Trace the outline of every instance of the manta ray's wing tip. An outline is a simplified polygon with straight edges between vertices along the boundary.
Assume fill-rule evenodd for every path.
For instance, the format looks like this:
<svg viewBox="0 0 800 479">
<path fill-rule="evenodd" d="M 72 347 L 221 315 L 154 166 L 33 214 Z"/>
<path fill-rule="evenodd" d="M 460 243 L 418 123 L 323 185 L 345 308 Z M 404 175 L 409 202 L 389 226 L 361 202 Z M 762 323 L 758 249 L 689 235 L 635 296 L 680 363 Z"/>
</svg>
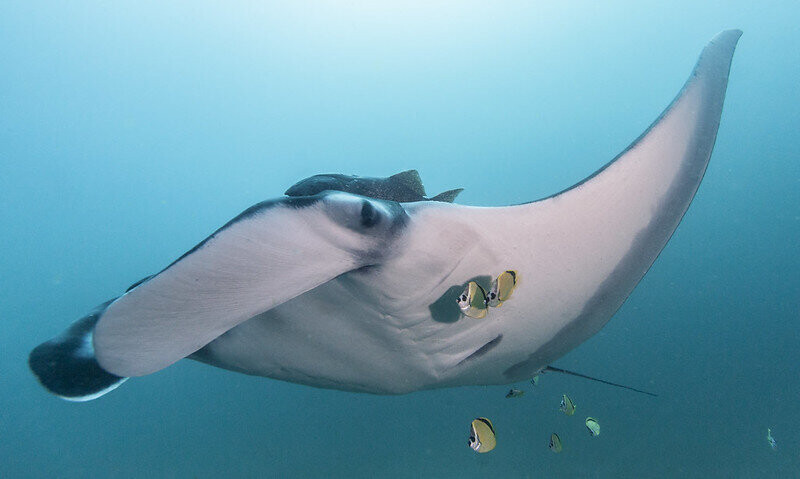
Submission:
<svg viewBox="0 0 800 479">
<path fill-rule="evenodd" d="M 705 58 L 711 56 L 719 59 L 719 63 L 727 63 L 729 66 L 732 55 L 739 39 L 743 34 L 742 30 L 736 29 L 731 29 L 722 31 L 713 37 L 702 53 L 700 59 L 699 64 Z"/>
<path fill-rule="evenodd" d="M 713 44 L 722 44 L 731 48 L 735 47 L 738 41 L 742 35 L 743 31 L 739 29 L 729 29 L 722 31 L 713 37 L 710 43 Z"/>
<path fill-rule="evenodd" d="M 744 32 L 740 29 L 733 28 L 735 29 L 730 29 L 724 30 L 715 36 L 715 40 L 719 38 L 731 38 L 738 39 Z"/>
</svg>

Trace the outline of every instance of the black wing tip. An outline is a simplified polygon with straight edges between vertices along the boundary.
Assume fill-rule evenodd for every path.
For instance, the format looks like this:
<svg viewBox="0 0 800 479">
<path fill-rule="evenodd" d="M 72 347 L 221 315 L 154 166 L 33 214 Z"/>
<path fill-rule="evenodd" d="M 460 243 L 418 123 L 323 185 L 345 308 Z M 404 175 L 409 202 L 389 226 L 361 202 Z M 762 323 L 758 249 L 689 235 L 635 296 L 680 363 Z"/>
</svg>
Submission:
<svg viewBox="0 0 800 479">
<path fill-rule="evenodd" d="M 86 401 L 97 398 L 110 391 L 126 380 L 127 378 L 116 376 L 102 369 L 93 357 L 88 358 L 75 354 L 74 349 L 55 341 L 49 341 L 39 345 L 31 351 L 28 360 L 28 365 L 40 384 L 49 392 L 64 399 L 72 401 Z"/>
<path fill-rule="evenodd" d="M 61 334 L 55 338 L 39 345 L 32 350 L 28 358 L 28 366 L 41 385 L 50 393 L 70 401 L 87 401 L 101 396 L 114 389 L 127 379 L 105 371 L 96 360 L 91 343 L 94 326 L 108 303 L 106 303 L 85 317 L 77 321 Z"/>
</svg>

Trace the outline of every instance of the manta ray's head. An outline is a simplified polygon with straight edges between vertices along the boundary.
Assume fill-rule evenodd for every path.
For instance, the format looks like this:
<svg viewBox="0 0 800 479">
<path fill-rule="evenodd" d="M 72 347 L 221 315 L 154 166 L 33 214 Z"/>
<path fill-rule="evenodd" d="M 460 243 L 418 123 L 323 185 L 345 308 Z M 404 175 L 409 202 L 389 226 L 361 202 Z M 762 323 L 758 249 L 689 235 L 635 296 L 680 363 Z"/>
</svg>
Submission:
<svg viewBox="0 0 800 479">
<path fill-rule="evenodd" d="M 284 194 L 291 197 L 302 196 L 312 196 L 327 190 L 336 191 L 347 191 L 347 185 L 355 179 L 355 176 L 351 176 L 339 174 L 318 174 L 302 180 L 298 182 L 287 190 Z"/>
<path fill-rule="evenodd" d="M 392 246 L 401 236 L 409 220 L 407 212 L 400 203 L 372 198 L 339 191 L 325 191 L 314 196 L 292 197 L 279 201 L 279 205 L 284 204 L 291 209 L 298 208 L 297 212 L 300 223 L 310 225 L 307 235 L 303 237 L 303 241 L 309 241 L 312 236 L 337 250 L 346 251 L 364 265 L 374 265 L 382 261 L 394 251 Z M 298 239 L 293 242 L 297 245 L 303 243 Z"/>
<path fill-rule="evenodd" d="M 328 217 L 339 225 L 363 235 L 368 235 L 380 238 L 384 240 L 396 234 L 407 222 L 408 216 L 404 208 L 398 202 L 377 199 L 336 191 L 327 191 L 317 196 L 320 200 Z"/>
</svg>

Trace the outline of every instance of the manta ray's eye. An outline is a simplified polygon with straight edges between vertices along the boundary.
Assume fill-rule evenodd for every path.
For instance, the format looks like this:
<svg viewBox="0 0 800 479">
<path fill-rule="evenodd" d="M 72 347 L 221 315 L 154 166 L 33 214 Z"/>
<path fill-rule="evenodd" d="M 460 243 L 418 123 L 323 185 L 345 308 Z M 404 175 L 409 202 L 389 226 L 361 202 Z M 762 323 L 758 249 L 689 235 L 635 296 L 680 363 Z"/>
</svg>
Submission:
<svg viewBox="0 0 800 479">
<path fill-rule="evenodd" d="M 324 195 L 322 199 L 326 213 L 333 220 L 340 225 L 355 231 L 361 234 L 376 235 L 390 231 L 393 225 L 401 223 L 405 214 L 400 205 L 396 204 L 396 211 L 391 210 L 392 204 L 373 199 L 345 193 L 332 192 Z"/>
</svg>

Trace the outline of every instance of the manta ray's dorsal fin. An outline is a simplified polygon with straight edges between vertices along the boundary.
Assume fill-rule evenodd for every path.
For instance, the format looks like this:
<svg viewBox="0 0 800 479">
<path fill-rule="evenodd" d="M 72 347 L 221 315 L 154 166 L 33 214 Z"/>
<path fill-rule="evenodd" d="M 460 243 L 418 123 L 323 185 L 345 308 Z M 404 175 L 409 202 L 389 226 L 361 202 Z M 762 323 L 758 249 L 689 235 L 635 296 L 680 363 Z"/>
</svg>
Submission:
<svg viewBox="0 0 800 479">
<path fill-rule="evenodd" d="M 425 196 L 426 194 L 421 178 L 417 170 L 413 169 L 405 171 L 393 175 L 389 177 L 392 180 L 398 181 L 410 189 L 415 193 L 421 196 Z"/>
<path fill-rule="evenodd" d="M 613 386 L 625 389 L 639 393 L 655 397 L 658 397 L 658 395 L 654 393 L 649 392 L 628 386 L 593 377 L 579 373 L 554 367 L 552 366 L 548 366 L 544 368 L 544 371 L 555 372 L 574 376 L 594 381 Z"/>
</svg>

